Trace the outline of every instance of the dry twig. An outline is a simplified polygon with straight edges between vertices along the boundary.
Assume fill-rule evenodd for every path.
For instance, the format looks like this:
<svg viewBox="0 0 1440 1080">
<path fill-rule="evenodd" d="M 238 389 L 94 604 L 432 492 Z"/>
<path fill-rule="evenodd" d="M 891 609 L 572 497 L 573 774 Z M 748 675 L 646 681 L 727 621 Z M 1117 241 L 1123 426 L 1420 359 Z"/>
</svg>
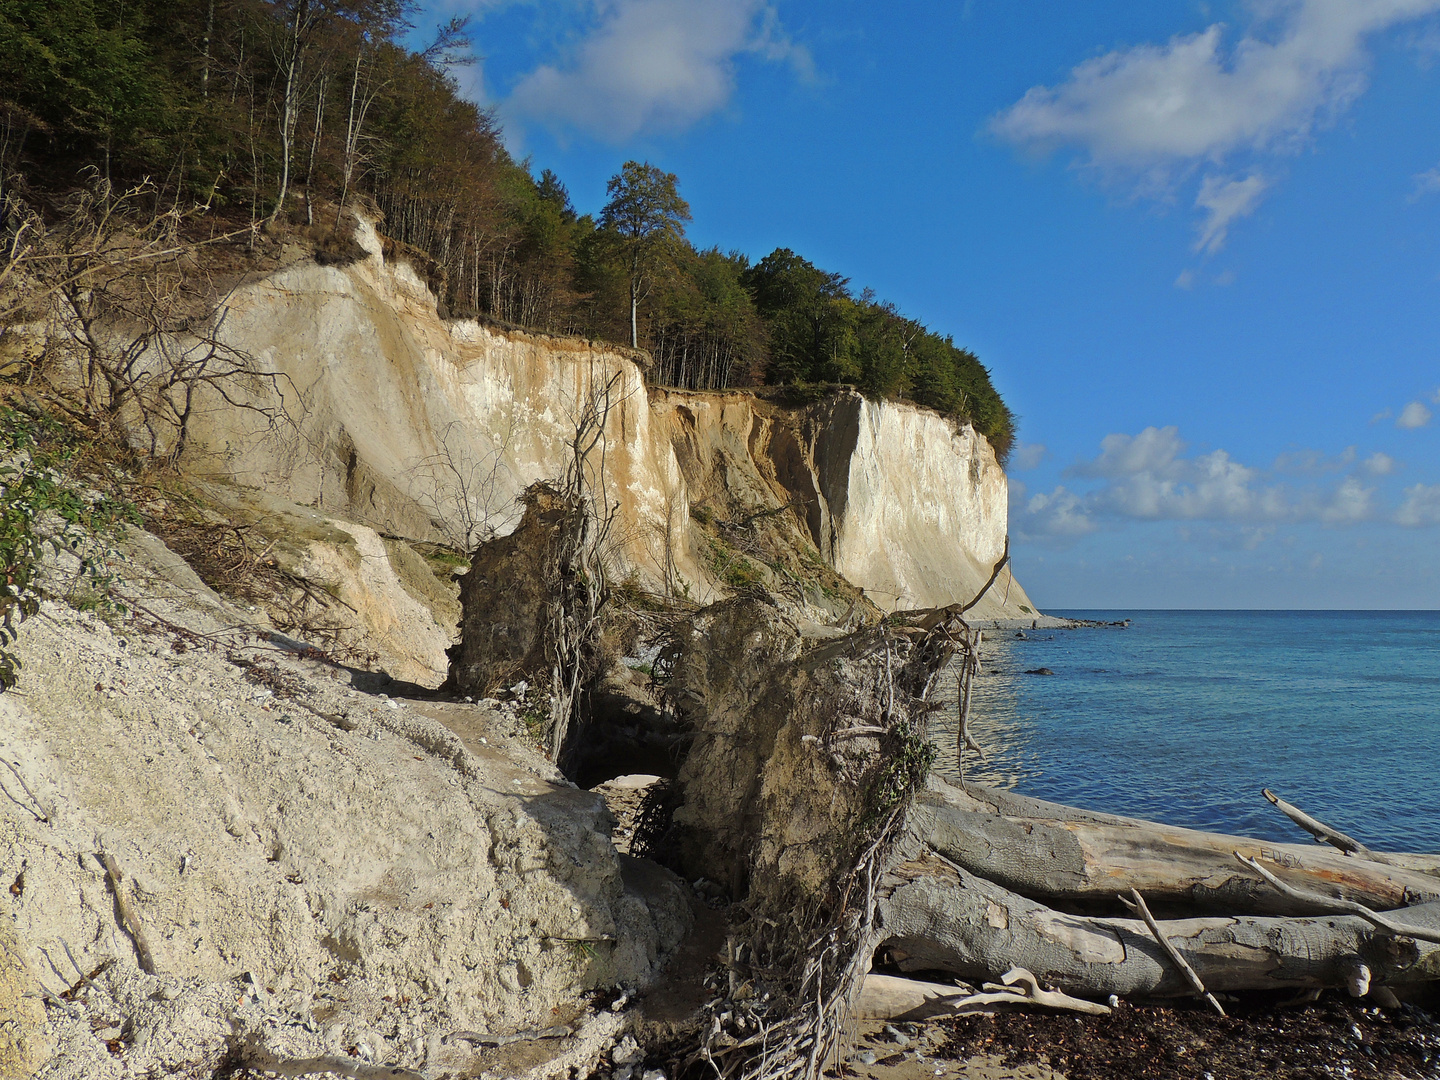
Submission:
<svg viewBox="0 0 1440 1080">
<path fill-rule="evenodd" d="M 1177 968 L 1200 996 L 1207 1000 L 1222 1017 L 1226 1015 L 1222 1005 L 1205 987 L 1202 981 L 1189 964 L 1167 938 L 1153 917 L 1138 890 L 1131 888 L 1131 900 L 1123 896 L 1118 897 L 1124 905 L 1138 912 L 1156 940 Z"/>
</svg>

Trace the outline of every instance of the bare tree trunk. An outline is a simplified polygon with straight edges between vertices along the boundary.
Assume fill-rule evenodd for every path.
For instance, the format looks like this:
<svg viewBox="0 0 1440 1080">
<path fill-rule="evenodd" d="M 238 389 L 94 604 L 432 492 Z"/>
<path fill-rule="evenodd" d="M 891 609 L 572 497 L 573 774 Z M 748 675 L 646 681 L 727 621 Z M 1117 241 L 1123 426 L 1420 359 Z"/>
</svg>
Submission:
<svg viewBox="0 0 1440 1080">
<path fill-rule="evenodd" d="M 317 85 L 314 121 L 305 180 L 305 192 L 307 225 L 314 225 L 312 186 L 314 167 L 323 124 L 325 100 L 328 80 L 322 73 Z"/>
<path fill-rule="evenodd" d="M 1082 917 L 1061 913 L 922 852 L 893 868 L 881 901 L 881 916 L 890 957 L 904 970 L 941 970 L 978 980 L 1020 965 L 1069 993 L 1093 997 L 1176 996 L 1193 991 L 1140 920 Z M 1244 916 L 1159 921 L 1161 932 L 1177 947 L 1210 991 L 1296 987 L 1348 986 L 1365 967 L 1364 982 L 1384 986 L 1440 978 L 1440 945 L 1377 933 L 1367 921 L 1355 916 L 1284 919 Z M 1407 909 L 1406 922 L 1440 929 L 1440 902 Z"/>
<path fill-rule="evenodd" d="M 215 0 L 209 0 L 207 7 L 207 14 L 205 28 L 202 40 L 202 66 L 201 81 L 202 99 L 208 99 L 208 91 L 210 76 L 211 50 L 211 42 L 213 31 L 215 8 Z"/>
<path fill-rule="evenodd" d="M 294 131 L 298 118 L 299 85 L 303 62 L 303 44 L 310 20 L 310 0 L 295 0 L 291 23 L 285 42 L 285 50 L 281 59 L 281 66 L 284 76 L 280 123 L 281 157 L 281 172 L 276 206 L 270 218 L 273 222 L 283 211 L 289 185 Z"/>
<path fill-rule="evenodd" d="M 1275 891 L 1236 862 L 1235 852 L 1261 860 L 1284 881 L 1326 897 L 1348 899 L 1384 910 L 1440 899 L 1440 878 L 1310 845 L 1274 843 L 1131 820 L 1062 820 L 1048 803 L 1036 805 L 1029 814 L 998 813 L 977 809 L 985 804 L 973 796 L 975 784 L 959 788 L 935 777 L 918 797 L 909 823 L 912 833 L 943 858 L 1026 896 L 1053 900 L 1110 902 L 1117 893 L 1136 888 L 1148 898 L 1190 905 L 1201 911 L 1288 914 L 1317 913 Z"/>
<path fill-rule="evenodd" d="M 638 282 L 633 273 L 630 282 L 630 310 L 631 346 L 638 349 L 638 322 L 637 318 L 638 298 Z"/>
</svg>

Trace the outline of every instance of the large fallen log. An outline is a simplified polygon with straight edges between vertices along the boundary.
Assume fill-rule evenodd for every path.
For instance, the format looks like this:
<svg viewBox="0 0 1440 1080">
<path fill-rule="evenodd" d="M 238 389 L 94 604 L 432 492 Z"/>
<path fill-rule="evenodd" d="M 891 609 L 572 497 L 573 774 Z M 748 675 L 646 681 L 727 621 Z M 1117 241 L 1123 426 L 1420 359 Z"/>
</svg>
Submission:
<svg viewBox="0 0 1440 1080">
<path fill-rule="evenodd" d="M 883 887 L 880 908 L 886 950 L 904 971 L 945 971 L 973 981 L 1019 965 L 1030 969 L 1043 982 L 1080 996 L 1162 997 L 1192 994 L 1191 986 L 1140 920 L 1070 916 L 1010 891 L 928 853 L 919 852 L 892 869 Z M 1440 978 L 1440 945 L 1385 934 L 1360 917 L 1277 918 L 1234 916 L 1161 921 L 1156 924 L 1212 992 L 1268 988 L 1396 985 Z M 1440 929 L 1440 901 L 1407 909 L 1405 922 Z"/>
<path fill-rule="evenodd" d="M 943 799 L 952 808 L 1013 818 L 1084 823 L 1141 828 L 1170 828 L 1150 821 L 1073 807 L 975 783 L 932 776 L 929 782 L 931 797 Z M 1440 854 L 1400 853 L 1381 852 L 1366 849 L 1363 860 L 1440 878 Z M 1281 846 L 1307 853 L 1314 851 L 1314 847 L 1303 844 Z"/>
<path fill-rule="evenodd" d="M 968 785 L 956 786 L 934 777 L 917 799 L 909 817 L 910 832 L 925 846 L 971 872 L 1025 896 L 1052 901 L 1113 901 L 1116 895 L 1134 888 L 1153 901 L 1186 904 L 1198 912 L 1298 915 L 1326 913 L 1328 908 L 1279 892 L 1235 861 L 1235 852 L 1256 859 L 1283 881 L 1305 892 L 1387 910 L 1440 899 L 1440 878 L 1322 847 L 1256 840 L 1086 812 Z"/>
</svg>

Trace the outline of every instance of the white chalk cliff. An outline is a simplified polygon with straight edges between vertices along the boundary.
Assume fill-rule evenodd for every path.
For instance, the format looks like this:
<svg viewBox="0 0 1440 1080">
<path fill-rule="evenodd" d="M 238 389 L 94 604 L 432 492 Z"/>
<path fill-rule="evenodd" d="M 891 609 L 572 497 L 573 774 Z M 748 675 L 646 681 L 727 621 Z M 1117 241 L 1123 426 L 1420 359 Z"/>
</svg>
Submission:
<svg viewBox="0 0 1440 1080">
<path fill-rule="evenodd" d="M 197 425 L 188 464 L 399 536 L 418 539 L 491 529 L 503 535 L 517 523 L 516 498 L 529 484 L 564 474 L 578 414 L 600 388 L 611 387 L 603 465 L 606 496 L 619 506 L 618 545 L 627 567 L 647 584 L 681 583 L 699 600 L 721 595 L 694 536 L 691 508 L 704 488 L 760 509 L 791 505 L 823 558 L 883 608 L 934 606 L 971 598 L 1003 551 L 1007 523 L 1006 478 L 985 438 L 971 427 L 908 404 L 869 402 L 850 392 L 802 408 L 786 409 L 745 392 L 690 393 L 646 388 L 639 354 L 609 345 L 440 319 L 433 296 L 407 263 L 386 260 L 373 227 L 361 225 L 360 238 L 370 257 L 342 269 L 302 260 L 236 292 L 223 329 L 229 342 L 279 377 L 255 388 L 255 403 L 285 406 L 286 424 L 215 401 Z M 1034 605 L 1008 573 L 974 613 L 981 618 L 1029 618 Z"/>
</svg>

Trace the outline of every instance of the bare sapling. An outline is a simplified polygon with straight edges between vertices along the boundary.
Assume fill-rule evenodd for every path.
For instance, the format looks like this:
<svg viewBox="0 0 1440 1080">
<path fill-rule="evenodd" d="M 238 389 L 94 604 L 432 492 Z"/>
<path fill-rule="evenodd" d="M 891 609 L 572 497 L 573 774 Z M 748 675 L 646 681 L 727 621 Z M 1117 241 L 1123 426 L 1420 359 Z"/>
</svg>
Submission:
<svg viewBox="0 0 1440 1080">
<path fill-rule="evenodd" d="M 449 545 L 468 556 L 481 544 L 492 539 L 502 530 L 513 524 L 513 500 L 505 495 L 511 488 L 511 473 L 505 461 L 510 442 L 510 430 L 478 456 L 473 453 L 462 425 L 457 421 L 447 425 L 440 436 L 438 450 L 418 463 L 413 472 L 424 480 L 411 495 L 429 511 Z"/>
<path fill-rule="evenodd" d="M 568 509 L 551 569 L 555 579 L 550 583 L 546 639 L 550 665 L 550 711 L 548 746 L 552 758 L 563 770 L 573 752 L 573 739 L 580 716 L 580 698 L 584 685 L 595 673 L 601 627 L 601 613 L 611 595 L 607 556 L 620 505 L 608 498 L 608 424 L 611 412 L 626 399 L 621 369 L 609 374 L 592 366 L 586 389 L 572 413 L 566 472 L 561 481 L 560 497 Z"/>
<path fill-rule="evenodd" d="M 206 270 L 203 249 L 240 237 L 245 230 L 194 241 L 183 236 L 186 213 L 176 206 L 159 206 L 157 189 L 147 181 L 119 191 L 97 176 L 89 185 L 71 196 L 57 220 L 47 225 L 11 197 L 6 207 L 6 262 L 0 266 L 0 325 L 22 328 L 43 340 L 26 379 L 40 378 L 75 403 L 97 435 L 121 442 L 145 458 L 174 464 L 187 449 L 195 416 L 205 401 L 260 414 L 272 428 L 288 421 L 285 380 L 227 341 L 224 329 L 235 286 L 223 285 Z"/>
</svg>

